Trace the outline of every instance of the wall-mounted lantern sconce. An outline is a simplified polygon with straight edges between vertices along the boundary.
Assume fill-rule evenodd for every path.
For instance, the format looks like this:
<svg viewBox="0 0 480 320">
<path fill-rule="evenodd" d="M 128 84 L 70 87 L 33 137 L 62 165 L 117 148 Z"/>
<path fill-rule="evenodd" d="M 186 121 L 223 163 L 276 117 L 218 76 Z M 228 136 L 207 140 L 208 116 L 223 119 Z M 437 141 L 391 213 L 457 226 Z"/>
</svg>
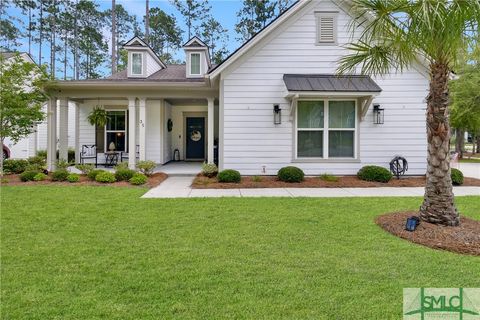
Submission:
<svg viewBox="0 0 480 320">
<path fill-rule="evenodd" d="M 374 104 L 373 109 L 373 118 L 374 116 L 373 123 L 376 124 L 384 124 L 384 109 L 379 107 L 381 106 L 378 104 Z"/>
<path fill-rule="evenodd" d="M 275 104 L 273 109 L 274 115 L 274 124 L 276 125 L 281 124 L 281 110 L 279 105 L 277 104 L 276 106 Z"/>
</svg>

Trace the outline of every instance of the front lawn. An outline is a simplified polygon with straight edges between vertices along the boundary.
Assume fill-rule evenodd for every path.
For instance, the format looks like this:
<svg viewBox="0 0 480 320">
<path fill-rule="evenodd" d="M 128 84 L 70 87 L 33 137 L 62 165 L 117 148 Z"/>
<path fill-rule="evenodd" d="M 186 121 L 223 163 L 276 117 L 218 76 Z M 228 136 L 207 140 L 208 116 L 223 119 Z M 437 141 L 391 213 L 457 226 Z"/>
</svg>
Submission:
<svg viewBox="0 0 480 320">
<path fill-rule="evenodd" d="M 407 287 L 480 287 L 480 258 L 433 250 L 393 237 L 374 224 L 374 217 L 385 212 L 418 209 L 421 198 L 387 198 L 311 199 L 294 198 L 238 199 L 139 199 L 145 189 L 83 186 L 1 186 L 1 260 L 2 318 L 9 319 L 317 319 L 400 319 L 402 310 L 402 288 Z M 462 213 L 480 220 L 480 197 L 465 197 L 456 199 Z"/>
</svg>

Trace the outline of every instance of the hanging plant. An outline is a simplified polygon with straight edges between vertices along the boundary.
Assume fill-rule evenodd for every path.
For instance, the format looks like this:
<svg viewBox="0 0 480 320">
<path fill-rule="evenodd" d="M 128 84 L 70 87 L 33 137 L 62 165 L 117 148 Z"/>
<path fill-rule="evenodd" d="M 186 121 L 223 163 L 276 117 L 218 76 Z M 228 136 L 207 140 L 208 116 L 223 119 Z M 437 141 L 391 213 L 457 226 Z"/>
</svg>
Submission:
<svg viewBox="0 0 480 320">
<path fill-rule="evenodd" d="M 108 118 L 107 111 L 100 106 L 96 105 L 94 108 L 90 113 L 87 118 L 88 122 L 93 126 L 102 127 L 106 125 L 108 121 Z"/>
<path fill-rule="evenodd" d="M 104 127 L 107 125 L 108 119 L 109 118 L 106 110 L 101 106 L 98 105 L 94 107 L 94 108 L 90 113 L 87 118 L 88 122 L 93 126 L 95 127 L 95 142 L 96 150 L 97 154 L 99 152 L 98 147 L 98 143 L 97 139 L 98 129 L 100 127 Z"/>
</svg>

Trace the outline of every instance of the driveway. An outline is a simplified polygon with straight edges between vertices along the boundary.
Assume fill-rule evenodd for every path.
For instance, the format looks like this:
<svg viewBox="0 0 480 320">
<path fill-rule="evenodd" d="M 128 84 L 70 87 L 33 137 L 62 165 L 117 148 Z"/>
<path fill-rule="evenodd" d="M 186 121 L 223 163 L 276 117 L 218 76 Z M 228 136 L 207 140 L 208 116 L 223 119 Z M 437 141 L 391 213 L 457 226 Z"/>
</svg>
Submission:
<svg viewBox="0 0 480 320">
<path fill-rule="evenodd" d="M 480 179 L 480 163 L 458 163 L 458 169 L 461 170 L 464 176 L 474 178 Z"/>
</svg>

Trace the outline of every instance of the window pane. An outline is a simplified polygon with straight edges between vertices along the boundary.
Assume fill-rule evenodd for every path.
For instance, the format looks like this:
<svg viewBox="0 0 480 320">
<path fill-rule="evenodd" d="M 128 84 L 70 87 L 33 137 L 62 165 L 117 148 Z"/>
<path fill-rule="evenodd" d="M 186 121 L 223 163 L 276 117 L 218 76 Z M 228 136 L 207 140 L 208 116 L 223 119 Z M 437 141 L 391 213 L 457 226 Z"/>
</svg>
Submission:
<svg viewBox="0 0 480 320">
<path fill-rule="evenodd" d="M 107 130 L 125 130 L 125 112 L 123 111 L 107 111 L 108 118 L 107 125 Z"/>
<path fill-rule="evenodd" d="M 323 157 L 323 131 L 299 131 L 298 134 L 298 154 L 297 152 L 298 157 Z"/>
<path fill-rule="evenodd" d="M 115 146 L 115 151 L 126 151 L 125 148 L 125 133 L 121 132 L 107 132 L 106 137 L 107 138 L 106 143 L 106 147 L 107 151 L 110 151 L 110 145 L 112 141 Z"/>
<path fill-rule="evenodd" d="M 329 101 L 329 128 L 355 128 L 355 101 Z"/>
<path fill-rule="evenodd" d="M 192 54 L 191 57 L 191 74 L 200 74 L 200 54 Z"/>
<path fill-rule="evenodd" d="M 329 131 L 329 157 L 347 157 L 354 158 L 354 131 Z"/>
<path fill-rule="evenodd" d="M 298 117 L 297 128 L 324 128 L 324 101 L 299 101 L 297 106 Z"/>
<path fill-rule="evenodd" d="M 142 55 L 138 53 L 133 53 L 132 56 L 132 74 L 142 74 Z"/>
</svg>

